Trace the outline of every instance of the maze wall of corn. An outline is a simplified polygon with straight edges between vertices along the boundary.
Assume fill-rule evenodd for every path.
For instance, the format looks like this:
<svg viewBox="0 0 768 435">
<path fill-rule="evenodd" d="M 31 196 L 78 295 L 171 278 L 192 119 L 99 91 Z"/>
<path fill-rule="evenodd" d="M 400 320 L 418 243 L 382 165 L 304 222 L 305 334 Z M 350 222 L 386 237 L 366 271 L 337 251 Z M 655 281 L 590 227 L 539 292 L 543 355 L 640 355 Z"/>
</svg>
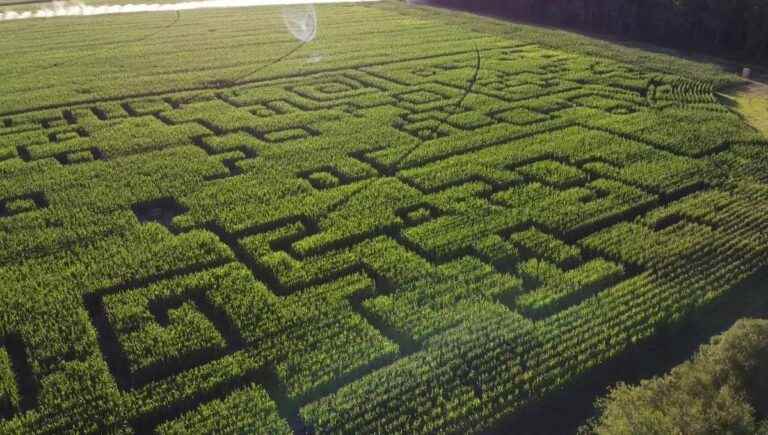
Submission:
<svg viewBox="0 0 768 435">
<path fill-rule="evenodd" d="M 768 147 L 765 139 L 717 101 L 712 82 L 467 29 L 398 13 L 396 6 L 319 6 L 318 39 L 302 46 L 283 30 L 279 7 L 0 23 L 0 31 L 17 32 L 0 42 L 4 57 L 0 90 L 0 433 L 96 432 L 109 433 L 477 433 L 572 384 L 635 346 L 727 299 L 735 287 L 768 264 Z"/>
</svg>

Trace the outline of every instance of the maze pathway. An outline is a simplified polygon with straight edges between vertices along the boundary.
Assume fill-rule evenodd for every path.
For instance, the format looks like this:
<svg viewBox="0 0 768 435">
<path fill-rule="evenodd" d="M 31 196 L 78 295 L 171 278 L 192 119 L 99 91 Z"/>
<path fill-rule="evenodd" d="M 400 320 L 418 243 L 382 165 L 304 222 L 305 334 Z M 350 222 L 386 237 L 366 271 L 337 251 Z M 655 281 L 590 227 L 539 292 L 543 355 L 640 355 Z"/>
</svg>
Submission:
<svg viewBox="0 0 768 435">
<path fill-rule="evenodd" d="M 715 101 L 711 87 L 680 77 L 645 72 L 620 64 L 508 41 L 427 58 L 381 62 L 214 89 L 92 101 L 6 115 L 0 119 L 0 314 L 0 382 L 1 432 L 40 432 L 68 430 L 123 433 L 256 430 L 271 433 L 465 432 L 478 430 L 573 381 L 637 343 L 717 302 L 768 261 L 768 152 L 763 139 Z"/>
</svg>

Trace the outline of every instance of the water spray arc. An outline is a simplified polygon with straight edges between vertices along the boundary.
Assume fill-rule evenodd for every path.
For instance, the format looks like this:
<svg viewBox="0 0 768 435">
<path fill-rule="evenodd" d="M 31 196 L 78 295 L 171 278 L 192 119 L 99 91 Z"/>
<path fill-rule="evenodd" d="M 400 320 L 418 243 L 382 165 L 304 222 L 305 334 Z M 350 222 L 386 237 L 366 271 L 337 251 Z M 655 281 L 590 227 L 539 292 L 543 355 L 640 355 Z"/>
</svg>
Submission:
<svg viewBox="0 0 768 435">
<path fill-rule="evenodd" d="M 316 11 L 313 5 L 309 4 L 303 5 L 287 6 L 282 9 L 283 22 L 290 33 L 298 40 L 304 43 L 312 41 L 315 37 L 317 33 L 318 24 Z"/>
<path fill-rule="evenodd" d="M 262 71 L 283 61 L 288 58 L 303 47 L 316 38 L 318 26 L 317 14 L 313 5 L 309 4 L 303 5 L 287 6 L 282 9 L 282 17 L 287 30 L 300 42 L 293 48 L 278 58 L 251 71 L 245 73 L 231 80 L 220 81 L 216 82 L 221 85 L 234 86 L 248 79 Z"/>
</svg>

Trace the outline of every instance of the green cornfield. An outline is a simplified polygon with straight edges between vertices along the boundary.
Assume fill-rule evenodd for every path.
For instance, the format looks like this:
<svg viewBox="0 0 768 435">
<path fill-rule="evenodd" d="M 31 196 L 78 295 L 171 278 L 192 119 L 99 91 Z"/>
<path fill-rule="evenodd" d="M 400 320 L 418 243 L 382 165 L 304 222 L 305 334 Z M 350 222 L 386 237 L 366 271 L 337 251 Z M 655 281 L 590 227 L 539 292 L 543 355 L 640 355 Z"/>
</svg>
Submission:
<svg viewBox="0 0 768 435">
<path fill-rule="evenodd" d="M 0 433 L 469 433 L 485 431 L 529 405 L 558 392 L 637 345 L 715 305 L 768 262 L 768 141 L 715 98 L 724 75 L 658 54 L 651 63 L 559 39 L 557 32 L 499 34 L 410 13 L 404 3 L 317 6 L 317 37 L 302 44 L 286 31 L 279 6 L 0 22 L 0 224 Z"/>
</svg>

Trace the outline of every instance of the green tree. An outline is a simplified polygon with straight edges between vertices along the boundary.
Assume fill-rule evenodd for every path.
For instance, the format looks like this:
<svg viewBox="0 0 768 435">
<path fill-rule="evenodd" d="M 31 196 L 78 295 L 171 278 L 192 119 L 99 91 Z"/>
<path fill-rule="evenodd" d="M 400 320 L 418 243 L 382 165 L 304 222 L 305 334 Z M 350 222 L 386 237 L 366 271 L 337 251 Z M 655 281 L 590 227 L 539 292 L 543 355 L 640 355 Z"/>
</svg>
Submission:
<svg viewBox="0 0 768 435">
<path fill-rule="evenodd" d="M 709 345 L 703 346 L 693 360 L 676 367 L 668 375 L 641 382 L 638 386 L 620 384 L 611 390 L 607 397 L 599 400 L 596 405 L 601 416 L 582 431 L 602 435 L 623 435 L 687 434 L 696 435 L 745 434 L 768 434 L 768 422 L 758 422 L 758 416 L 766 411 L 765 397 L 768 392 L 768 320 L 741 320 L 727 332 L 714 338 Z"/>
</svg>

